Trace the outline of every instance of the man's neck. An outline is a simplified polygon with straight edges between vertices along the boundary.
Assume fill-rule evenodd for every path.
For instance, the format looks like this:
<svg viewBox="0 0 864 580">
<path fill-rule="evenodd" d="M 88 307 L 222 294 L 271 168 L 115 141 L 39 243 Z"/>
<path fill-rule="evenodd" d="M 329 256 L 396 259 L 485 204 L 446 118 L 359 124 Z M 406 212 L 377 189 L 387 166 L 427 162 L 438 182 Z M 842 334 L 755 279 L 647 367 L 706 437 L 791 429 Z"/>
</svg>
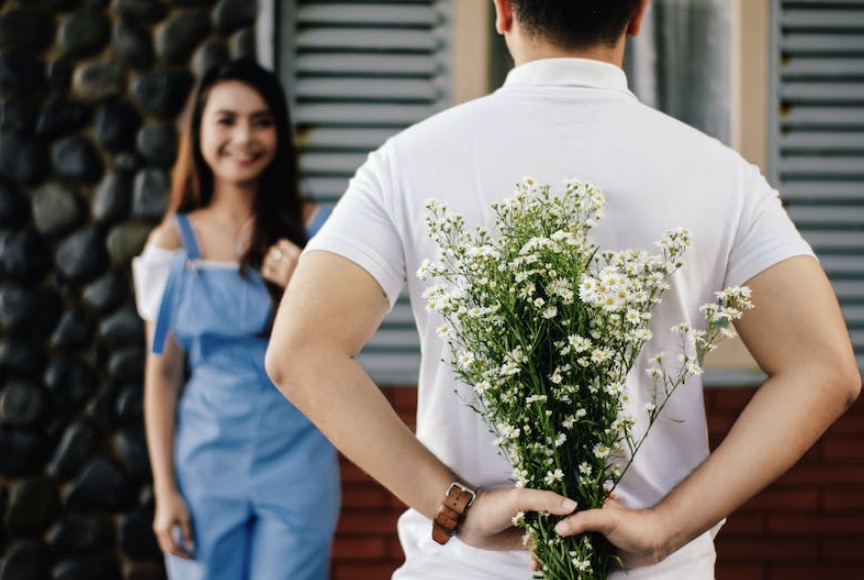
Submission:
<svg viewBox="0 0 864 580">
<path fill-rule="evenodd" d="M 611 64 L 619 67 L 623 67 L 625 45 L 625 39 L 623 36 L 615 46 L 597 45 L 586 49 L 576 50 L 566 50 L 551 43 L 540 41 L 521 42 L 519 47 L 511 46 L 511 52 L 516 66 L 538 60 L 556 58 L 580 58 L 594 60 Z"/>
</svg>

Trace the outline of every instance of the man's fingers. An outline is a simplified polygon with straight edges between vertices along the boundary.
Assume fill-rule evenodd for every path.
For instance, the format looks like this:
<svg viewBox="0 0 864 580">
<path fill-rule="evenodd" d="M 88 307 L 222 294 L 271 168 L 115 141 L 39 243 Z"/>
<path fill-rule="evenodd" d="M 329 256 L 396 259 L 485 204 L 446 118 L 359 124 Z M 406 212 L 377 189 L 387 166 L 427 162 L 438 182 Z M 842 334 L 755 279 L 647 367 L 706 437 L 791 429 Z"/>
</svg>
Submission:
<svg viewBox="0 0 864 580">
<path fill-rule="evenodd" d="M 581 534 L 590 531 L 602 533 L 608 537 L 615 530 L 615 517 L 614 510 L 610 509 L 593 509 L 579 512 L 561 520 L 555 527 L 556 533 L 563 536 L 571 536 Z"/>
<path fill-rule="evenodd" d="M 575 501 L 548 490 L 522 489 L 513 489 L 513 504 L 514 512 L 548 512 L 557 515 L 566 515 L 571 513 L 578 507 Z"/>
</svg>

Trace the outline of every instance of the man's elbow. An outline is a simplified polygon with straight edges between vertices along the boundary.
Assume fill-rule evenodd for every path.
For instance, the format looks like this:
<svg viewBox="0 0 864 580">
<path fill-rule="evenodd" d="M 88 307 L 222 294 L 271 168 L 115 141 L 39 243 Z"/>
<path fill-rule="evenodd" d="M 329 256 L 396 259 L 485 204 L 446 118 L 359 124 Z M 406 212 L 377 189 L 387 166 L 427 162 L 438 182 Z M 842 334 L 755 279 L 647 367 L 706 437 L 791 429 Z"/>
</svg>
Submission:
<svg viewBox="0 0 864 580">
<path fill-rule="evenodd" d="M 284 353 L 289 352 L 293 352 L 289 349 L 280 348 L 272 343 L 268 347 L 265 356 L 265 369 L 270 379 L 283 395 L 290 400 L 296 395 L 299 376 L 299 357 L 293 355 L 289 356 Z"/>
<path fill-rule="evenodd" d="M 855 358 L 850 352 L 850 355 L 843 357 L 834 364 L 825 366 L 825 371 L 829 373 L 832 379 L 831 383 L 841 400 L 844 410 L 852 406 L 859 396 L 862 388 L 862 377 Z"/>
<path fill-rule="evenodd" d="M 848 370 L 846 382 L 848 395 L 848 406 L 851 406 L 858 398 L 861 392 L 862 386 L 862 377 L 860 371 L 857 366 L 857 364 L 852 364 Z"/>
</svg>

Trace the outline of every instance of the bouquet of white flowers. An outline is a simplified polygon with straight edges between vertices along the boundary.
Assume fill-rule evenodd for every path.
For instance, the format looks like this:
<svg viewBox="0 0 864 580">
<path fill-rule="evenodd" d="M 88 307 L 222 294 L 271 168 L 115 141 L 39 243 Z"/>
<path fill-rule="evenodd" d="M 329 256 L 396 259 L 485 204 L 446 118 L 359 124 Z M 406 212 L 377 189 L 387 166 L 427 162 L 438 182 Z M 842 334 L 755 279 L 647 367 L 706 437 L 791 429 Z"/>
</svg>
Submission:
<svg viewBox="0 0 864 580">
<path fill-rule="evenodd" d="M 652 338 L 651 315 L 668 285 L 667 277 L 683 265 L 681 258 L 689 244 L 690 235 L 685 229 L 670 230 L 658 243 L 661 252 L 655 256 L 639 250 L 601 251 L 589 240 L 589 232 L 601 215 L 605 197 L 595 186 L 577 180 L 567 181 L 561 196 L 525 177 L 513 197 L 493 206 L 497 233 L 479 227 L 469 232 L 463 219 L 435 199 L 427 202 L 429 234 L 441 251 L 435 262 L 424 261 L 417 273 L 421 280 L 438 280 L 425 291 L 428 309 L 440 313 L 445 321 L 437 332 L 451 347 L 455 372 L 477 395 L 470 403 L 496 434 L 498 448 L 512 464 L 514 485 L 551 490 L 577 501 L 580 509 L 600 508 L 621 479 L 676 388 L 701 371 L 700 362 L 719 335 L 731 335 L 730 323 L 750 306 L 748 288 L 731 288 L 717 293 L 718 302 L 702 307 L 708 321 L 705 331 L 679 325 L 673 329 L 682 339 L 675 369 L 668 372 L 662 356 L 654 357 L 647 372 L 654 396 L 644 409 L 648 427 L 636 434 L 636 418 L 629 409 L 626 379 L 645 343 Z M 561 580 L 605 579 L 615 560 L 614 548 L 597 533 L 563 539 L 553 531 L 558 519 L 542 514 L 517 514 L 513 524 L 523 528 L 539 565 L 538 578 Z"/>
</svg>

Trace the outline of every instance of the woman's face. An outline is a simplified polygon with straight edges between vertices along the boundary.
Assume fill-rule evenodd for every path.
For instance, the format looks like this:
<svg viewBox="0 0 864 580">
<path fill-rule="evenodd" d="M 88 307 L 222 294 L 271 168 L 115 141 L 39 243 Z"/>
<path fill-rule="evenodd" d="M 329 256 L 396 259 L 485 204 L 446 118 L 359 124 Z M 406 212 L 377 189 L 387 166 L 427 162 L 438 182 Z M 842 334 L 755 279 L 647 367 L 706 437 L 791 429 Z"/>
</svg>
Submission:
<svg viewBox="0 0 864 580">
<path fill-rule="evenodd" d="M 214 183 L 241 185 L 253 184 L 274 158 L 278 146 L 277 131 L 273 116 L 264 100 L 254 88 L 240 81 L 221 81 L 211 88 L 203 111 L 200 130 L 201 154 L 213 172 Z"/>
</svg>

